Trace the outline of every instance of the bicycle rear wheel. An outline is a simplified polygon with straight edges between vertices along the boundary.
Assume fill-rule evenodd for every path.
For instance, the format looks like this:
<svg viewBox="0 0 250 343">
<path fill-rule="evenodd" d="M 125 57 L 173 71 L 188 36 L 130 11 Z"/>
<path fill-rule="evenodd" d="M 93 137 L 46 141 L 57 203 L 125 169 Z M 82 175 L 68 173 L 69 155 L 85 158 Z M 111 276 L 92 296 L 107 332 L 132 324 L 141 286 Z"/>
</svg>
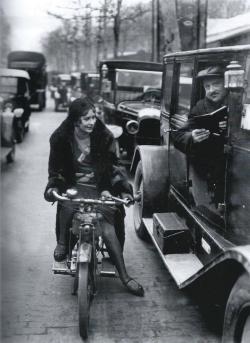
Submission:
<svg viewBox="0 0 250 343">
<path fill-rule="evenodd" d="M 90 264 L 87 262 L 80 262 L 79 265 L 79 269 L 78 274 L 79 272 L 78 287 L 78 300 L 79 322 L 79 330 L 80 336 L 84 339 L 88 338 L 89 325 L 90 311 L 90 307 L 92 296 L 93 291 L 92 282 L 90 271 Z"/>
</svg>

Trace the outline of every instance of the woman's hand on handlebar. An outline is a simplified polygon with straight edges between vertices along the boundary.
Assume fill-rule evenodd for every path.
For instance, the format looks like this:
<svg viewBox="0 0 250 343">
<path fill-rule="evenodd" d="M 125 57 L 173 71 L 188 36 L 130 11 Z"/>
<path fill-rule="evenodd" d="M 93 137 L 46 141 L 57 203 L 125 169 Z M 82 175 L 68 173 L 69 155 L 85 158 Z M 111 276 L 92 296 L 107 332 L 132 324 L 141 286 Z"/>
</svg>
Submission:
<svg viewBox="0 0 250 343">
<path fill-rule="evenodd" d="M 133 204 L 134 204 L 134 200 L 133 195 L 129 194 L 131 193 L 126 193 L 122 192 L 121 195 L 122 199 L 127 200 L 127 206 L 129 206 Z"/>
<path fill-rule="evenodd" d="M 53 190 L 54 191 L 57 193 L 59 193 L 59 192 L 58 188 L 54 187 L 50 187 L 52 188 L 48 188 L 46 192 L 46 199 L 47 201 L 54 202 L 56 200 L 53 194 Z"/>
<path fill-rule="evenodd" d="M 107 190 L 105 190 L 101 192 L 101 197 L 107 198 L 108 199 L 112 197 L 111 193 Z"/>
</svg>

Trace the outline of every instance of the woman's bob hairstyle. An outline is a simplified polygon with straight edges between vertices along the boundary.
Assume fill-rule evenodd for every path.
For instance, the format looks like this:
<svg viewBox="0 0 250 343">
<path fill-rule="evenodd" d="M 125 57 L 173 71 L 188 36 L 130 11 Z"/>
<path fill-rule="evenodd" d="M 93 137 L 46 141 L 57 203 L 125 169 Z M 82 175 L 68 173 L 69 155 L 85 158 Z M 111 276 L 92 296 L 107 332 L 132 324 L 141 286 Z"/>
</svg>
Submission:
<svg viewBox="0 0 250 343">
<path fill-rule="evenodd" d="M 96 112 L 95 106 L 93 101 L 91 98 L 87 97 L 82 97 L 74 100 L 69 106 L 68 114 L 68 118 L 72 123 L 76 123 L 81 116 L 86 116 L 90 109 L 91 110 L 94 112 Z"/>
</svg>

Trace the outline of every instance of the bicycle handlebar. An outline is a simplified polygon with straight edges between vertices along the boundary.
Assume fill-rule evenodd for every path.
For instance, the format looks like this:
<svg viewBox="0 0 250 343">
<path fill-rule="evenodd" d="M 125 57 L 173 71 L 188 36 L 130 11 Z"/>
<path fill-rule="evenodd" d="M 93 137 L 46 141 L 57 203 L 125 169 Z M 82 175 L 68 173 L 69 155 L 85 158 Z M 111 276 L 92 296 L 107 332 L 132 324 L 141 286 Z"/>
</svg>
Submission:
<svg viewBox="0 0 250 343">
<path fill-rule="evenodd" d="M 79 198 L 70 198 L 66 195 L 62 195 L 58 194 L 56 190 L 53 190 L 52 193 L 55 199 L 61 201 L 68 201 L 76 203 L 90 204 L 99 205 L 103 205 L 116 206 L 122 204 L 126 206 L 128 206 L 133 203 L 130 199 L 122 199 L 117 197 L 111 196 L 110 200 L 106 198 L 95 199 Z"/>
</svg>

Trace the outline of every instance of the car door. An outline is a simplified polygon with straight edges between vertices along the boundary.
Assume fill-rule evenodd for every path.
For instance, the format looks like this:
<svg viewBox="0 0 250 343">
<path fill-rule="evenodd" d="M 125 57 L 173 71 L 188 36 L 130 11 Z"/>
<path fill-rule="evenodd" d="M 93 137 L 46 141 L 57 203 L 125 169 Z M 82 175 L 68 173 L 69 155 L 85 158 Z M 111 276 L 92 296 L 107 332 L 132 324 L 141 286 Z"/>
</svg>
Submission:
<svg viewBox="0 0 250 343">
<path fill-rule="evenodd" d="M 250 232 L 249 228 L 250 218 L 250 182 L 249 178 L 250 164 L 250 84 L 248 83 L 250 79 L 250 52 L 248 52 L 248 56 L 241 59 L 238 56 L 237 60 L 243 68 L 245 72 L 245 85 L 244 92 L 242 93 L 238 91 L 238 96 L 237 98 L 239 102 L 231 112 L 229 138 L 228 146 L 230 147 L 230 152 L 228 160 L 227 171 L 228 176 L 227 185 L 227 197 L 226 201 L 228 217 L 227 218 L 227 237 L 236 244 L 250 244 Z"/>
<path fill-rule="evenodd" d="M 191 58 L 175 62 L 174 72 L 173 87 L 171 96 L 172 102 L 170 114 L 170 131 L 169 152 L 170 174 L 170 179 L 171 185 L 177 193 L 181 196 L 182 200 L 188 203 L 190 202 L 189 191 L 188 162 L 187 156 L 183 150 L 181 150 L 176 142 L 176 134 L 186 123 L 190 112 L 192 95 L 193 75 L 194 62 Z"/>
</svg>

